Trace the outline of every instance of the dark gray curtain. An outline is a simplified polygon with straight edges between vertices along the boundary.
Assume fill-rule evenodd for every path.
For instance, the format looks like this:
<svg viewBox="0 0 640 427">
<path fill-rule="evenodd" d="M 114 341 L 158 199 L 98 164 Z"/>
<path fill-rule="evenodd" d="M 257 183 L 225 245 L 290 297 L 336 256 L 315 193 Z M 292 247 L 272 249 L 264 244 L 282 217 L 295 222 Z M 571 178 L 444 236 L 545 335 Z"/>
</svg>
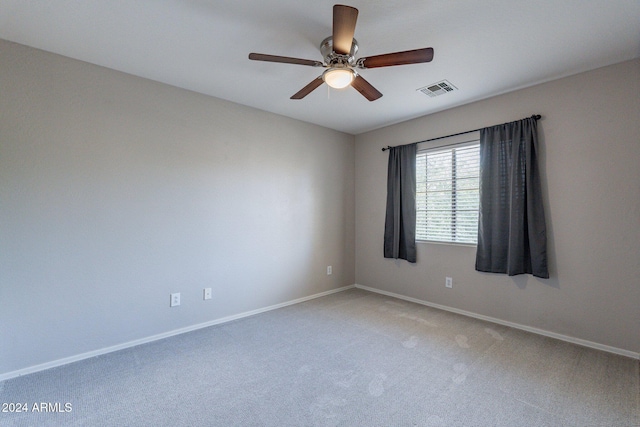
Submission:
<svg viewBox="0 0 640 427">
<path fill-rule="evenodd" d="M 415 242 L 416 224 L 416 160 L 417 144 L 411 144 L 389 148 L 387 191 L 387 200 L 384 237 L 384 258 L 404 259 L 412 263 L 416 263 L 416 246 Z"/>
<path fill-rule="evenodd" d="M 537 122 L 533 117 L 518 121 L 486 128 L 480 131 L 480 203 L 478 241 L 476 259 L 476 270 L 485 272 L 502 273 L 510 275 L 529 274 L 543 278 L 549 278 L 547 261 L 546 242 L 546 229 L 537 159 Z"/>
</svg>

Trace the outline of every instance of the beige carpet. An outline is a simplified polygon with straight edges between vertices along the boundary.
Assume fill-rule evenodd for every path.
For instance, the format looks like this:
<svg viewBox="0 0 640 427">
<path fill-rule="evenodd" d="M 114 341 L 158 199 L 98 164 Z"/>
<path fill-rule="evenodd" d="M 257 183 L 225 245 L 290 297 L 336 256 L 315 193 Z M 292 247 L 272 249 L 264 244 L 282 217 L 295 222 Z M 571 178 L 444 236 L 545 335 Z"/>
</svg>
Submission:
<svg viewBox="0 0 640 427">
<path fill-rule="evenodd" d="M 360 290 L 354 289 L 311 301 L 0 383 L 0 403 L 27 403 L 27 413 L 0 413 L 0 425 L 173 426 L 607 426 L 640 426 L 640 383 L 638 361 Z M 34 412 L 32 406 L 42 401 L 62 410 L 52 412 Z"/>
</svg>

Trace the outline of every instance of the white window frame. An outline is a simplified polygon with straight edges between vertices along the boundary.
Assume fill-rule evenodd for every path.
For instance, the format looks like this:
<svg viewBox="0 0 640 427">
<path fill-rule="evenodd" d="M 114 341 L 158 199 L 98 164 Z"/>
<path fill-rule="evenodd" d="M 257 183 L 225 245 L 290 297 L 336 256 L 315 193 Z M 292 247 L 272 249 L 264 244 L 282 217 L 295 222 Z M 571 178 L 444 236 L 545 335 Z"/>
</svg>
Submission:
<svg viewBox="0 0 640 427">
<path fill-rule="evenodd" d="M 477 246 L 477 232 L 470 234 L 469 221 L 466 221 L 466 235 L 455 237 L 455 230 L 461 223 L 456 222 L 454 218 L 459 217 L 462 212 L 469 216 L 469 210 L 456 210 L 456 195 L 460 190 L 456 191 L 456 181 L 460 182 L 467 179 L 465 175 L 461 175 L 455 168 L 455 158 L 452 158 L 451 173 L 458 173 L 451 179 L 451 202 L 452 234 L 438 236 L 436 230 L 432 229 L 430 234 L 425 209 L 428 209 L 426 194 L 427 187 L 420 185 L 421 173 L 424 177 L 423 171 L 419 170 L 420 156 L 430 155 L 474 146 L 478 147 L 478 166 L 477 170 L 479 175 L 479 133 L 475 132 L 470 134 L 441 139 L 437 146 L 425 147 L 423 143 L 418 146 L 416 174 L 416 242 Z M 479 187 L 474 185 L 475 199 L 479 202 Z M 477 204 L 475 204 L 476 215 L 474 227 L 477 231 Z M 447 216 L 446 212 L 442 215 Z M 456 215 L 457 211 L 461 213 Z"/>
</svg>

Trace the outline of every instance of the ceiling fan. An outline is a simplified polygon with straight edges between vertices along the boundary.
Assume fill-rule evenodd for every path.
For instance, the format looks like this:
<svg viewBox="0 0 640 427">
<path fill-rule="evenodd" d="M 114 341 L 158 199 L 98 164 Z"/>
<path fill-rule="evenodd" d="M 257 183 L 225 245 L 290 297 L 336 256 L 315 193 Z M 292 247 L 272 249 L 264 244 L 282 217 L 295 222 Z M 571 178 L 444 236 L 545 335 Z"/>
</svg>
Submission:
<svg viewBox="0 0 640 427">
<path fill-rule="evenodd" d="M 358 50 L 358 44 L 354 36 L 355 28 L 359 9 L 343 5 L 333 5 L 333 30 L 332 35 L 324 39 L 320 45 L 320 50 L 325 62 L 257 53 L 249 53 L 249 59 L 254 60 L 302 65 L 327 68 L 323 73 L 291 97 L 291 99 L 302 99 L 325 82 L 332 88 L 343 88 L 350 85 L 371 102 L 379 98 L 383 95 L 355 70 L 429 62 L 433 59 L 434 52 L 432 48 L 427 48 L 384 54 L 356 59 L 355 56 Z"/>
</svg>

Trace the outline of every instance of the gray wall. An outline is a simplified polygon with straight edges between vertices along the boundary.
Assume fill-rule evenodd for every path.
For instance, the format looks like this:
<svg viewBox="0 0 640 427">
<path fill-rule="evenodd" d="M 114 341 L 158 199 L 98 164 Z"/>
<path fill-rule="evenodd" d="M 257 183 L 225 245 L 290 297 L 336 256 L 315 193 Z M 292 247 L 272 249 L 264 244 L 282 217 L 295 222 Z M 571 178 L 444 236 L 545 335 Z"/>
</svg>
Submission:
<svg viewBox="0 0 640 427">
<path fill-rule="evenodd" d="M 434 303 L 633 352 L 640 353 L 640 92 L 640 59 L 532 87 L 356 136 L 356 280 L 358 284 Z M 475 247 L 418 243 L 418 264 L 382 259 L 387 154 L 380 151 L 383 146 L 409 143 L 527 117 L 535 113 L 542 113 L 540 146 L 549 238 L 550 280 L 543 280 L 528 276 L 511 277 L 474 272 Z M 445 276 L 453 276 L 453 289 L 444 288 Z"/>
<path fill-rule="evenodd" d="M 353 284 L 354 267 L 354 136 L 337 132 L 0 40 L 0 375 L 13 371 L 257 309 Z M 182 293 L 182 306 L 169 308 L 169 293 Z M 213 287 L 213 300 L 203 302 L 202 289 Z M 326 276 L 326 265 L 333 265 L 333 275 Z"/>
</svg>

